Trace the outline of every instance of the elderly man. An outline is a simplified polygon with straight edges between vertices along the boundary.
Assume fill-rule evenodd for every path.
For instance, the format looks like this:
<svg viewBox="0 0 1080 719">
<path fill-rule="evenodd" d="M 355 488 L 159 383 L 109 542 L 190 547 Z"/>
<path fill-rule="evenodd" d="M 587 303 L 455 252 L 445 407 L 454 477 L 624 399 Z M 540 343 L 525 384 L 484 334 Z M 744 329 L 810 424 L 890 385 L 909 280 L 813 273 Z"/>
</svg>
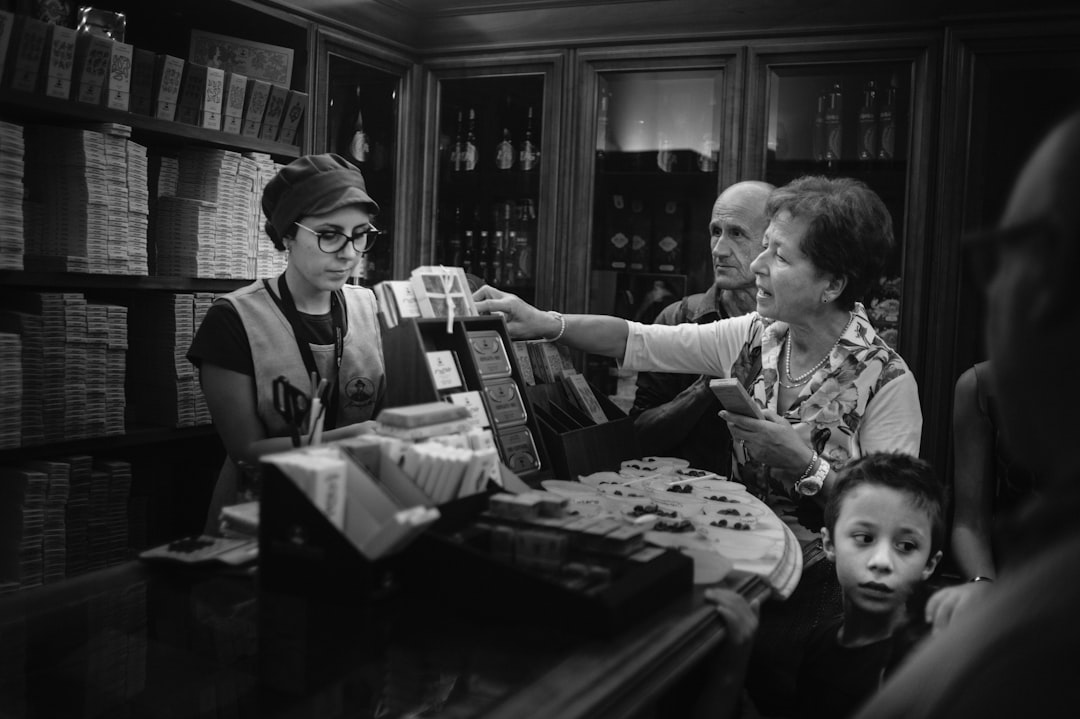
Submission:
<svg viewBox="0 0 1080 719">
<path fill-rule="evenodd" d="M 677 456 L 688 460 L 692 466 L 725 475 L 729 474 L 731 457 L 730 436 L 725 422 L 719 418 L 720 405 L 708 387 L 710 376 L 642 371 L 638 376 L 633 410 L 635 435 L 642 455 Z M 732 185 L 723 191 L 714 204 L 709 226 L 714 282 L 707 292 L 692 295 L 666 307 L 656 318 L 655 324 L 707 323 L 753 311 L 756 306 L 755 276 L 749 265 L 761 251 L 761 239 L 768 222 L 765 211 L 766 201 L 773 186 L 765 182 L 743 181 Z"/>
<path fill-rule="evenodd" d="M 1075 447 L 1080 385 L 1063 375 L 1047 384 L 1032 380 L 1033 349 L 1043 361 L 1067 361 L 1075 355 L 1075 338 L 1080 329 L 1080 306 L 1074 294 L 1080 268 L 1080 112 L 1051 131 L 1018 177 L 999 229 L 968 247 L 984 261 L 988 302 L 986 339 L 1006 442 L 1020 449 L 1016 460 L 1048 481 L 1044 493 L 1020 511 L 1008 527 L 1005 562 L 991 592 L 977 604 L 970 604 L 908 660 L 858 716 L 867 717 L 972 718 L 1075 715 L 1080 709 L 1080 620 L 1077 613 L 1080 602 L 1080 456 Z"/>
</svg>

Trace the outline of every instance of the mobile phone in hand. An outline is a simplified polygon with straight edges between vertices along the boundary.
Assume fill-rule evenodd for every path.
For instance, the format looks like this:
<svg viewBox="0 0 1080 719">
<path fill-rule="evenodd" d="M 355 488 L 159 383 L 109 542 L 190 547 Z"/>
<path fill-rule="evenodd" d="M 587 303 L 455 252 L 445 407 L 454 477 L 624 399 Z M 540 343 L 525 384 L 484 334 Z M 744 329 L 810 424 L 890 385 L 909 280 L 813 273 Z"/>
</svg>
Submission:
<svg viewBox="0 0 1080 719">
<path fill-rule="evenodd" d="M 726 410 L 738 414 L 758 419 L 765 419 L 764 415 L 758 404 L 753 400 L 739 381 L 734 378 L 711 379 L 709 386 Z"/>
</svg>

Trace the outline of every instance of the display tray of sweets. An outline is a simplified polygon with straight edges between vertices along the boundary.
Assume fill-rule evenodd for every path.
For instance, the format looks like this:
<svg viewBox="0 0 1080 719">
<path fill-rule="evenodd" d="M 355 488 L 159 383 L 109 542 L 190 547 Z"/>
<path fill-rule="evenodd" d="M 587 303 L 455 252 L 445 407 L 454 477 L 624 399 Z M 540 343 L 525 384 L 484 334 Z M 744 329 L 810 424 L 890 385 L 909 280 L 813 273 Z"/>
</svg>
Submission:
<svg viewBox="0 0 1080 719">
<path fill-rule="evenodd" d="M 611 635 L 692 589 L 693 561 L 682 553 L 646 544 L 644 528 L 612 519 L 595 519 L 567 513 L 567 500 L 550 492 L 533 491 L 516 494 L 502 492 L 472 497 L 441 507 L 442 517 L 430 531 L 424 533 L 401 560 L 407 568 L 405 581 L 417 591 L 436 592 L 461 608 L 503 621 L 548 624 L 592 635 Z"/>
<path fill-rule="evenodd" d="M 566 498 L 571 515 L 630 523 L 645 529 L 644 538 L 649 545 L 679 550 L 694 559 L 696 584 L 710 584 L 720 581 L 732 571 L 759 575 L 781 599 L 789 596 L 801 578 L 803 557 L 798 542 L 789 528 L 768 506 L 739 483 L 713 473 L 696 469 L 680 458 L 646 457 L 621 462 L 619 469 L 581 475 L 577 481 L 549 480 L 542 482 L 544 489 Z"/>
</svg>

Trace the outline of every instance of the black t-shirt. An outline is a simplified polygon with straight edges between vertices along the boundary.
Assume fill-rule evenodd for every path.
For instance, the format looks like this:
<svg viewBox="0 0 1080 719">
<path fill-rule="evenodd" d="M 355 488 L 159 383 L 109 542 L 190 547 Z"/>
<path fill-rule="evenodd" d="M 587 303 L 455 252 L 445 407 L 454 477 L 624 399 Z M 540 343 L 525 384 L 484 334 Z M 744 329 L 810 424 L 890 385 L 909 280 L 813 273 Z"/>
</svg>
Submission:
<svg viewBox="0 0 1080 719">
<path fill-rule="evenodd" d="M 229 302 L 219 302 L 211 306 L 198 329 L 187 354 L 187 359 L 200 369 L 204 362 L 250 376 L 255 374 L 251 349 L 243 323 L 235 307 Z M 334 344 L 333 316 L 329 312 L 321 315 L 298 314 L 317 344 Z"/>
<path fill-rule="evenodd" d="M 898 630 L 892 637 L 860 647 L 843 647 L 838 642 L 838 635 L 843 622 L 843 616 L 839 616 L 818 627 L 809 638 L 798 677 L 796 717 L 800 719 L 843 719 L 852 715 L 881 685 L 883 681 L 907 655 L 925 631 L 925 625 L 910 626 Z"/>
</svg>

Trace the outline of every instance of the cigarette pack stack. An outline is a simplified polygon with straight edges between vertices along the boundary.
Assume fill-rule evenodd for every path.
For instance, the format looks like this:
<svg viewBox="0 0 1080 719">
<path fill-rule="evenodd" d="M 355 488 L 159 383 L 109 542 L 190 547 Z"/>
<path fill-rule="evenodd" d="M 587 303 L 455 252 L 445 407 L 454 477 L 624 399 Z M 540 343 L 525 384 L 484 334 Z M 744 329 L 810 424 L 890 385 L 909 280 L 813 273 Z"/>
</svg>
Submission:
<svg viewBox="0 0 1080 719">
<path fill-rule="evenodd" d="M 212 421 L 205 397 L 196 377 L 193 376 L 194 388 L 193 386 L 194 421 L 196 425 L 210 425 Z M 201 324 L 215 297 L 214 293 L 201 292 L 193 294 L 193 328 L 198 328 Z"/>
<path fill-rule="evenodd" d="M 122 274 L 145 274 L 146 238 L 148 195 L 145 149 L 130 142 L 130 126 L 108 123 L 95 127 L 99 131 L 43 127 L 37 128 L 27 142 L 27 177 L 31 192 L 40 204 L 39 226 L 26 233 L 26 264 L 32 268 L 47 271 L 67 271 Z"/>
<path fill-rule="evenodd" d="M 85 347 L 87 373 L 86 378 L 86 432 L 89 437 L 104 436 L 106 432 L 107 397 L 106 383 L 108 335 L 108 311 L 106 305 L 90 303 L 86 305 L 87 339 Z"/>
<path fill-rule="evenodd" d="M 260 199 L 264 188 L 276 174 L 282 165 L 274 162 L 271 156 L 265 153 L 249 152 L 243 156 L 254 165 L 255 179 L 247 217 L 243 226 L 246 230 L 248 252 L 254 264 L 249 264 L 250 277 L 270 277 L 279 275 L 284 271 L 287 260 L 286 253 L 277 251 L 265 231 L 265 223 L 262 213 Z"/>
<path fill-rule="evenodd" d="M 105 435 L 123 434 L 125 430 L 126 397 L 125 392 L 127 351 L 128 347 L 127 331 L 128 327 L 127 321 L 128 311 L 127 307 L 116 305 L 105 305 L 107 317 L 106 359 L 105 374 L 105 392 L 106 396 Z"/>
<path fill-rule="evenodd" d="M 148 265 L 147 246 L 150 208 L 149 203 L 149 177 L 147 147 L 128 140 L 125 144 L 127 159 L 126 167 L 127 207 L 127 225 L 128 233 L 126 274 L 144 276 L 148 274 Z"/>
<path fill-rule="evenodd" d="M 91 477 L 89 493 L 87 535 L 87 567 L 90 572 L 108 566 L 109 532 L 109 505 L 110 477 L 108 472 L 95 465 L 91 472 Z"/>
<path fill-rule="evenodd" d="M 19 401 L 21 407 L 19 444 L 26 446 L 43 443 L 44 439 L 44 426 L 42 415 L 44 400 L 44 357 L 42 333 L 42 321 L 39 309 L 34 311 L 34 302 L 29 304 L 12 302 L 23 306 L 0 312 L 0 331 L 19 337 L 20 350 L 17 364 L 13 361 L 3 368 L 4 378 L 0 382 L 6 385 L 17 376 L 21 382 Z"/>
<path fill-rule="evenodd" d="M 39 586 L 43 583 L 45 508 L 49 479 L 46 472 L 30 468 L 6 468 L 2 470 L 4 482 L 20 483 L 24 488 L 22 510 L 22 540 L 19 550 L 19 576 L 20 586 L 24 588 Z"/>
<path fill-rule="evenodd" d="M 92 457 L 85 455 L 76 455 L 62 459 L 69 465 L 69 493 L 67 502 L 65 519 L 67 532 L 67 563 L 66 576 L 71 577 L 87 572 L 88 567 L 88 538 L 90 491 L 92 478 Z"/>
<path fill-rule="evenodd" d="M 21 444 L 22 400 L 23 388 L 22 365 L 22 342 L 19 334 L 0 333 L 0 449 L 17 447 Z"/>
<path fill-rule="evenodd" d="M 132 480 L 131 463 L 116 460 L 97 462 L 97 469 L 108 477 L 108 491 L 106 503 L 104 548 L 106 564 L 110 566 L 122 562 L 127 558 L 128 550 L 127 510 Z"/>
<path fill-rule="evenodd" d="M 70 490 L 69 479 L 69 466 L 66 462 L 52 461 L 27 462 L 26 467 L 45 475 L 47 484 L 44 504 L 42 537 L 43 547 L 42 582 L 50 583 L 62 580 L 65 576 L 67 563 L 66 554 L 67 541 L 66 526 L 66 506 Z"/>
<path fill-rule="evenodd" d="M 25 244 L 23 207 L 24 189 L 24 164 L 25 148 L 23 126 L 0 121 L 0 269 L 22 270 Z"/>
<path fill-rule="evenodd" d="M 87 437 L 87 346 L 87 303 L 82 293 L 63 293 L 65 337 L 64 352 L 64 385 L 65 412 L 63 431 L 66 439 L 81 439 Z"/>
</svg>

